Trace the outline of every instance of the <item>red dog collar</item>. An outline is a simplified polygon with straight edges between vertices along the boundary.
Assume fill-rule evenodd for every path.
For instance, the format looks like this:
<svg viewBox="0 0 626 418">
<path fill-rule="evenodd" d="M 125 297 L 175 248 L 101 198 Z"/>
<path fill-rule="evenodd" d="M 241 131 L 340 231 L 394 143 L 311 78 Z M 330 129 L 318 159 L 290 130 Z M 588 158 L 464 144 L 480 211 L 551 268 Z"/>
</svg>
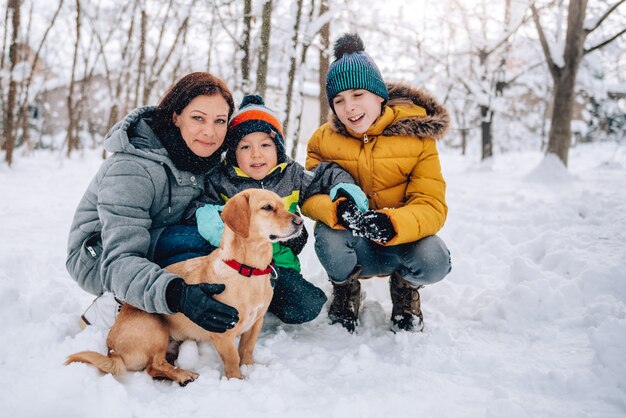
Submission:
<svg viewBox="0 0 626 418">
<path fill-rule="evenodd" d="M 270 273 L 274 270 L 273 263 L 269 265 L 266 269 L 261 270 L 261 269 L 256 268 L 240 263 L 233 259 L 229 260 L 224 260 L 224 263 L 235 270 L 241 275 L 247 277 L 265 275 Z"/>
</svg>

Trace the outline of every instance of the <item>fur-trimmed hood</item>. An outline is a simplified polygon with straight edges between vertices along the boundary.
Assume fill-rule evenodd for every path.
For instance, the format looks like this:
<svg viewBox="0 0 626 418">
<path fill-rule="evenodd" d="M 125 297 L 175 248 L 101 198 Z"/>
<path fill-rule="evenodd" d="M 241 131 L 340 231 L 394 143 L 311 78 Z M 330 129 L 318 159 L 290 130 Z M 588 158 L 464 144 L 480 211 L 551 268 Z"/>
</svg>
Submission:
<svg viewBox="0 0 626 418">
<path fill-rule="evenodd" d="M 422 89 L 413 87 L 407 84 L 399 82 L 386 83 L 389 95 L 388 106 L 395 106 L 397 101 L 402 99 L 409 100 L 426 111 L 426 116 L 422 116 L 418 115 L 396 119 L 381 133 L 385 136 L 413 136 L 421 139 L 430 138 L 437 140 L 441 139 L 447 131 L 450 122 L 448 112 L 444 106 L 440 103 L 429 93 Z M 330 127 L 335 131 L 346 136 L 350 136 L 350 134 L 345 126 L 339 119 L 336 114 L 331 111 L 328 118 Z"/>
</svg>

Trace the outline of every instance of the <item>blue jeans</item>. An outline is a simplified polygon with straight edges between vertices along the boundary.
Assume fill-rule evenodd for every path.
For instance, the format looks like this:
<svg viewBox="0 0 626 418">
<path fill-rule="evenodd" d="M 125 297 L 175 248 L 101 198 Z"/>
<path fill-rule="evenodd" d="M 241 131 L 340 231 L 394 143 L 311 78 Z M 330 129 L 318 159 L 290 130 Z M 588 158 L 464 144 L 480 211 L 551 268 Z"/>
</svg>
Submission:
<svg viewBox="0 0 626 418">
<path fill-rule="evenodd" d="M 161 267 L 165 267 L 172 264 L 192 258 L 206 256 L 216 249 L 198 233 L 197 225 L 180 225 L 172 225 L 165 228 L 161 233 L 155 246 L 153 257 L 153 261 Z"/>
<path fill-rule="evenodd" d="M 322 265 L 333 282 L 340 283 L 346 280 L 357 264 L 362 267 L 361 277 L 376 276 L 388 276 L 396 271 L 406 280 L 414 285 L 426 285 L 435 283 L 443 279 L 451 270 L 451 262 L 450 253 L 444 242 L 435 235 L 426 237 L 418 241 L 394 246 L 381 246 L 362 237 L 354 236 L 351 231 L 343 230 L 335 230 L 318 221 L 315 228 L 315 250 Z"/>
</svg>

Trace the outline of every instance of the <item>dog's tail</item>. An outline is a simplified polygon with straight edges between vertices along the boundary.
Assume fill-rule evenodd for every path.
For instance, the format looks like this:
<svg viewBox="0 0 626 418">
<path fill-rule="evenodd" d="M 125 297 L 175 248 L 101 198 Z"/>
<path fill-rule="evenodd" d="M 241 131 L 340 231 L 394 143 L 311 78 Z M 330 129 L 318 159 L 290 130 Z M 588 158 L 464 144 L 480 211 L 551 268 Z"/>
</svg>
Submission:
<svg viewBox="0 0 626 418">
<path fill-rule="evenodd" d="M 93 351 L 83 351 L 70 355 L 65 362 L 66 365 L 76 362 L 91 364 L 103 372 L 112 374 L 113 375 L 118 375 L 125 374 L 127 371 L 125 364 L 120 354 L 112 353 L 107 356 L 101 354 Z"/>
</svg>

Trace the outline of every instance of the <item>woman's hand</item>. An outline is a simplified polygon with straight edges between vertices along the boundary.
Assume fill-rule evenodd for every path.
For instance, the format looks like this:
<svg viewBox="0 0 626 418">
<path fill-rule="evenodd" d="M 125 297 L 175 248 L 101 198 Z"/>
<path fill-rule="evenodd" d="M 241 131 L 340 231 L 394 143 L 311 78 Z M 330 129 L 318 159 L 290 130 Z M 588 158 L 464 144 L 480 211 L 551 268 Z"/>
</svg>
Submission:
<svg viewBox="0 0 626 418">
<path fill-rule="evenodd" d="M 195 323 L 206 330 L 211 332 L 222 333 L 229 329 L 233 328 L 239 320 L 238 311 L 232 307 L 214 299 L 213 296 L 222 293 L 225 288 L 225 284 L 216 284 L 202 283 L 194 285 L 188 285 L 181 279 L 175 279 L 171 281 L 166 290 L 166 298 L 169 306 L 172 311 L 182 313 Z"/>
</svg>

